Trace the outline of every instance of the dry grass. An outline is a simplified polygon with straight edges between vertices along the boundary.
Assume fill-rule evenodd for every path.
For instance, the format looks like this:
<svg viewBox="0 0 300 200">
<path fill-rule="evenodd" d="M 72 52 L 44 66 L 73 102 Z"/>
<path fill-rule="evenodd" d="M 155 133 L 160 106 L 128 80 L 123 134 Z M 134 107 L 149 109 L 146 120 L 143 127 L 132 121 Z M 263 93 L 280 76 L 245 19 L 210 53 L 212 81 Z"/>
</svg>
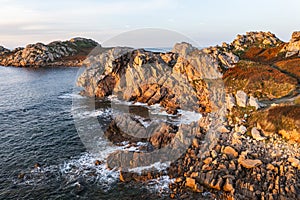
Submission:
<svg viewBox="0 0 300 200">
<path fill-rule="evenodd" d="M 264 132 L 270 134 L 278 133 L 280 134 L 287 139 L 293 141 L 300 142 L 300 106 L 298 105 L 283 105 L 285 106 L 280 106 L 272 107 L 269 109 L 264 111 L 260 111 L 252 114 L 248 121 L 250 126 L 257 126 L 257 124 L 259 124 Z"/>
<path fill-rule="evenodd" d="M 284 53 L 282 53 L 280 52 L 283 47 L 286 44 L 282 44 L 277 47 L 263 48 L 262 48 L 255 46 L 251 47 L 242 54 L 241 57 L 242 59 L 247 60 L 263 63 L 267 64 L 271 64 L 276 61 L 284 59 Z"/>
<path fill-rule="evenodd" d="M 295 77 L 296 75 L 299 80 L 300 78 L 300 58 L 296 58 L 287 60 L 280 61 L 275 63 L 276 66 L 285 71 L 294 75 Z"/>
<path fill-rule="evenodd" d="M 299 105 L 300 105 L 300 96 L 299 96 L 294 100 L 294 104 Z"/>
<path fill-rule="evenodd" d="M 223 77 L 228 92 L 235 92 L 238 90 L 244 90 L 246 93 L 251 94 L 261 99 L 268 99 L 279 98 L 287 95 L 296 88 L 297 80 L 267 65 L 260 64 L 255 62 L 247 61 L 240 61 L 235 68 L 232 68 L 226 71 Z"/>
</svg>

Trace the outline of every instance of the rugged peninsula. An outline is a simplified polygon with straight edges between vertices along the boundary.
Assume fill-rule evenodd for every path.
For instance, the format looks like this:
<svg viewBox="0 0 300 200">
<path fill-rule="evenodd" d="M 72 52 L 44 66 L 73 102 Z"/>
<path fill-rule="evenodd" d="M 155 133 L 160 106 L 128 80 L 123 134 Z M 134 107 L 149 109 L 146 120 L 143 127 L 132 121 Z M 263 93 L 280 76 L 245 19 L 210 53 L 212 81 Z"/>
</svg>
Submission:
<svg viewBox="0 0 300 200">
<path fill-rule="evenodd" d="M 143 124 L 127 116 L 114 118 L 104 135 L 114 143 L 128 141 L 135 146 L 139 141 L 148 142 L 149 146 L 143 151 L 130 154 L 129 159 L 123 167 L 114 158 L 128 158 L 121 152 L 112 154 L 108 159 L 107 168 L 119 167 L 123 169 L 137 166 L 138 160 L 149 160 L 147 153 L 164 147 L 171 144 L 176 149 L 188 144 L 187 148 L 180 158 L 173 162 L 165 173 L 175 180 L 169 185 L 172 192 L 169 197 L 179 199 L 189 199 L 188 192 L 202 193 L 206 191 L 211 192 L 211 198 L 226 199 L 300 199 L 300 99 L 299 92 L 300 70 L 300 32 L 294 32 L 289 42 L 283 42 L 270 32 L 249 32 L 244 35 L 240 35 L 230 44 L 224 43 L 220 46 L 198 49 L 187 43 L 177 43 L 170 52 L 162 53 L 121 47 L 105 49 L 100 53 L 88 58 L 84 64 L 88 66 L 78 81 L 78 85 L 84 88 L 83 94 L 100 98 L 114 94 L 120 99 L 127 101 L 145 103 L 149 105 L 160 104 L 168 114 L 176 114 L 179 109 L 186 109 L 201 113 L 203 116 L 191 130 L 189 126 L 183 125 L 175 126 L 168 124 L 163 124 L 156 129 L 155 133 L 146 139 L 138 136 L 144 133 Z M 138 181 L 160 176 L 161 172 L 155 173 L 137 174 L 121 170 L 120 181 Z M 184 134 L 194 135 L 193 139 L 183 138 Z"/>
<path fill-rule="evenodd" d="M 81 66 L 82 62 L 90 52 L 92 50 L 100 44 L 90 39 L 81 38 L 73 38 L 67 41 L 55 41 L 50 43 L 46 45 L 42 43 L 30 44 L 25 47 L 19 47 L 11 51 L 1 46 L 0 47 L 0 65 L 4 66 L 27 67 L 33 67 L 56 66 Z"/>
</svg>

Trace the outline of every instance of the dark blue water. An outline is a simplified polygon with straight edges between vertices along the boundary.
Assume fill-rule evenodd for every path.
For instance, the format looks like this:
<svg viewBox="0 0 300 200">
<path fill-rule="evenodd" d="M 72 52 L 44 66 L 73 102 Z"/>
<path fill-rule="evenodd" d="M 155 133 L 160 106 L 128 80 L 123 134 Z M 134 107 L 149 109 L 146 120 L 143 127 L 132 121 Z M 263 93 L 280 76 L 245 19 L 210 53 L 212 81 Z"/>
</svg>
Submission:
<svg viewBox="0 0 300 200">
<path fill-rule="evenodd" d="M 71 112 L 72 104 L 72 94 L 78 68 L 54 68 L 32 69 L 0 67 L 0 182 L 0 199 L 138 199 L 163 199 L 167 197 L 159 197 L 159 192 L 151 191 L 147 188 L 137 183 L 125 184 L 118 182 L 118 172 L 110 172 L 103 166 L 94 166 L 95 157 L 87 152 L 77 133 Z M 39 163 L 40 167 L 34 168 L 35 163 Z"/>
</svg>

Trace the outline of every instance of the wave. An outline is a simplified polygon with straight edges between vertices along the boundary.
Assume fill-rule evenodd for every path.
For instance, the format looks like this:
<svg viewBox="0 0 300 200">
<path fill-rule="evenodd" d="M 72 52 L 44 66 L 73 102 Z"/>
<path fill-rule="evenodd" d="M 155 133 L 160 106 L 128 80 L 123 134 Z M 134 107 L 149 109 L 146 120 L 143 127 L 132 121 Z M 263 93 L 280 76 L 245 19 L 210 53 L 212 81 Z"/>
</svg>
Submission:
<svg viewBox="0 0 300 200">
<path fill-rule="evenodd" d="M 66 93 L 64 94 L 63 94 L 57 97 L 59 99 L 75 99 L 73 98 L 80 99 L 84 99 L 85 97 L 79 94 L 71 93 Z"/>
</svg>

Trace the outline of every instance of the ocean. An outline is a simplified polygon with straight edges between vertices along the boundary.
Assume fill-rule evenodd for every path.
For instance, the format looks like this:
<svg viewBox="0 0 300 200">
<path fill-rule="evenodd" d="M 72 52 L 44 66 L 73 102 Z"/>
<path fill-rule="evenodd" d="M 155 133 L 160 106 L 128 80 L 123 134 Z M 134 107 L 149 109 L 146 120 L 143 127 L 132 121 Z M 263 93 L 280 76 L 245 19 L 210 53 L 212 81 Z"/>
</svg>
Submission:
<svg viewBox="0 0 300 200">
<path fill-rule="evenodd" d="M 0 174 L 0 199 L 126 199 L 168 199 L 168 177 L 164 177 L 144 183 L 133 183 L 127 184 L 119 181 L 119 172 L 106 169 L 105 163 L 95 166 L 95 161 L 100 158 L 88 151 L 77 132 L 74 122 L 72 110 L 72 99 L 85 98 L 73 92 L 79 68 L 66 67 L 52 68 L 26 68 L 0 67 Z"/>
</svg>

